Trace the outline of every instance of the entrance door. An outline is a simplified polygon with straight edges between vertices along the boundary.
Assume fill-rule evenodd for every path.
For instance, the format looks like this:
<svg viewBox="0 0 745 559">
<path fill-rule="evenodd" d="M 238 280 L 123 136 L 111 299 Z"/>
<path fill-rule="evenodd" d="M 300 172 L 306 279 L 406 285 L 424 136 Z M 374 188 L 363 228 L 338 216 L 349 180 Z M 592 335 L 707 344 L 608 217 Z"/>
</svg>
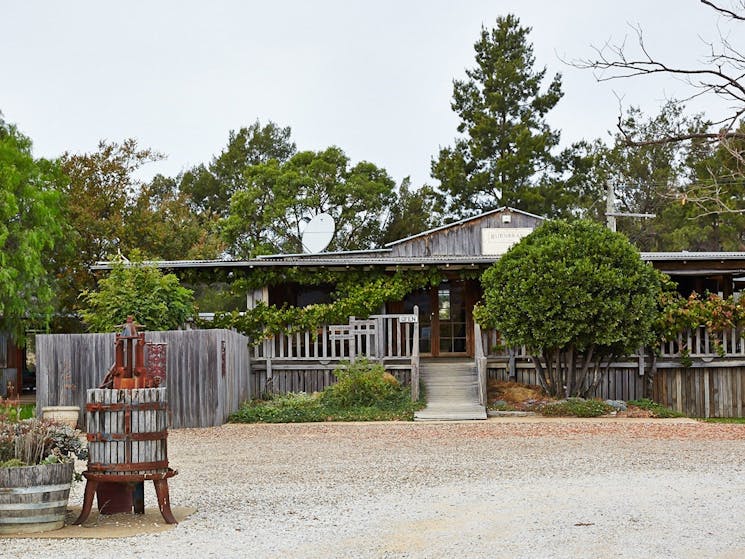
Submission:
<svg viewBox="0 0 745 559">
<path fill-rule="evenodd" d="M 439 356 L 450 355 L 466 355 L 467 351 L 466 334 L 466 311 L 464 281 L 444 282 L 436 288 L 436 312 L 432 322 L 437 322 L 436 335 L 436 344 Z"/>
<path fill-rule="evenodd" d="M 433 335 L 432 331 L 433 313 L 433 301 L 432 294 L 430 289 L 426 289 L 417 291 L 407 296 L 403 305 L 403 313 L 413 313 L 414 307 L 418 307 L 419 329 L 419 348 L 420 354 L 433 355 L 433 345 L 432 341 Z"/>
<path fill-rule="evenodd" d="M 404 312 L 412 312 L 415 304 L 419 311 L 420 353 L 437 357 L 468 355 L 467 330 L 467 317 L 469 313 L 466 303 L 465 281 L 445 281 L 436 287 L 416 292 L 408 296 L 404 303 Z"/>
</svg>

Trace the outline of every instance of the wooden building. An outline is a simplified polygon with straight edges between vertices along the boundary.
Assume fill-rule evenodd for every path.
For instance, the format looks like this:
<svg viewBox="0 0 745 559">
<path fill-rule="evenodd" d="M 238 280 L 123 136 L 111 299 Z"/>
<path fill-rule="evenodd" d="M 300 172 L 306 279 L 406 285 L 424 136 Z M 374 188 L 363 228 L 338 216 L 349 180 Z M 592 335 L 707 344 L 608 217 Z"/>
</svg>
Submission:
<svg viewBox="0 0 745 559">
<path fill-rule="evenodd" d="M 436 268 L 443 279 L 440 284 L 408 294 L 403 300 L 390 302 L 369 318 L 350 317 L 348 324 L 328 325 L 313 332 L 282 334 L 253 343 L 249 360 L 251 393 L 255 396 L 268 392 L 317 391 L 334 382 L 334 371 L 342 361 L 363 357 L 380 362 L 403 383 L 411 385 L 412 396 L 417 398 L 420 379 L 425 386 L 444 359 L 448 359 L 445 376 L 467 378 L 483 415 L 488 379 L 535 381 L 532 361 L 516 347 L 504 352 L 496 351 L 495 331 L 482 331 L 472 318 L 473 306 L 482 296 L 479 278 L 484 270 L 545 219 L 507 206 L 414 235 L 372 250 L 265 256 L 245 261 L 210 260 L 157 262 L 156 266 L 179 275 L 185 283 L 209 293 L 210 285 L 222 290 L 230 281 L 264 270 L 353 271 L 394 273 L 398 270 Z M 745 403 L 745 344 L 739 331 L 729 333 L 725 358 L 715 353 L 708 332 L 689 333 L 661 353 L 662 357 L 653 363 L 642 352 L 612 365 L 594 396 L 622 400 L 649 396 L 682 410 L 702 410 L 707 415 L 742 415 Z M 740 294 L 745 276 L 745 253 L 736 252 L 680 252 L 640 254 L 642 259 L 673 278 L 682 294 L 707 291 L 725 296 Z M 288 280 L 254 289 L 229 308 L 206 308 L 202 304 L 201 311 L 245 310 L 260 302 L 301 307 L 330 300 L 334 285 L 304 285 Z M 698 374 L 704 374 L 700 390 L 683 388 Z M 684 348 L 694 358 L 691 369 L 681 363 Z M 104 271 L 111 268 L 111 263 L 102 263 L 94 268 Z"/>
<path fill-rule="evenodd" d="M 545 218 L 508 207 L 503 207 L 408 237 L 372 250 L 266 256 L 244 261 L 209 260 L 205 261 L 158 261 L 157 266 L 185 277 L 185 272 L 201 271 L 202 278 L 222 276 L 238 277 L 250 275 L 254 270 L 299 268 L 311 271 L 321 269 L 343 272 L 349 270 L 382 270 L 392 273 L 397 270 L 437 267 L 444 279 L 440 285 L 410 294 L 402 301 L 388 303 L 380 314 L 407 314 L 418 308 L 420 353 L 426 357 L 474 357 L 474 329 L 472 309 L 481 296 L 480 275 L 515 243 L 532 231 Z M 641 253 L 642 259 L 670 275 L 684 294 L 707 291 L 727 296 L 740 291 L 741 280 L 745 279 L 745 253 L 734 252 L 718 253 L 671 252 L 667 253 Z M 246 310 L 260 301 L 274 305 L 304 306 L 330 300 L 334 285 L 305 285 L 288 282 L 278 285 L 268 285 L 246 294 L 245 301 L 230 309 L 201 307 L 201 311 Z M 95 268 L 106 270 L 111 264 L 103 263 Z"/>
</svg>

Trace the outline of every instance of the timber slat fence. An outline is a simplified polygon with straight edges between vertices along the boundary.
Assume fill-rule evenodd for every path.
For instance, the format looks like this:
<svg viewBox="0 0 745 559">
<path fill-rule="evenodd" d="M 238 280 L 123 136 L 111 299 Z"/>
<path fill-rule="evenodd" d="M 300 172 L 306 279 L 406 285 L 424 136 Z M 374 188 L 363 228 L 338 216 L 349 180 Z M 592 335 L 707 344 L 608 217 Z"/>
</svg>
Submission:
<svg viewBox="0 0 745 559">
<path fill-rule="evenodd" d="M 317 331 L 275 336 L 253 346 L 245 336 L 226 330 L 200 330 L 147 333 L 147 342 L 166 344 L 167 370 L 166 376 L 172 427 L 201 427 L 219 425 L 246 400 L 269 393 L 318 392 L 337 381 L 333 372 L 344 362 L 364 358 L 379 362 L 403 384 L 411 387 L 412 398 L 418 398 L 419 378 L 419 327 L 416 311 L 410 315 L 377 315 L 364 320 L 350 319 L 349 324 L 323 327 Z M 745 343 L 742 330 L 711 334 L 704 328 L 698 328 L 660 346 L 655 353 L 641 352 L 611 364 L 593 395 L 604 399 L 631 400 L 647 397 L 693 417 L 742 417 L 745 409 Z M 97 387 L 114 361 L 114 334 L 37 335 L 37 405 L 41 407 L 57 405 L 75 405 L 85 409 L 85 390 Z M 488 379 L 511 380 L 527 384 L 538 384 L 532 361 L 524 348 L 501 348 L 497 334 L 476 327 L 475 360 L 478 367 L 480 400 L 485 401 Z"/>
<path fill-rule="evenodd" d="M 678 334 L 676 339 L 660 343 L 654 354 L 641 352 L 612 364 L 592 396 L 606 399 L 628 400 L 650 398 L 690 417 L 742 417 L 745 410 L 745 330 L 741 328 L 710 333 L 704 326 Z M 537 385 L 537 376 L 528 352 L 523 348 L 505 348 L 501 346 L 498 334 L 493 330 L 484 330 L 481 335 L 486 356 L 487 378 Z"/>
<path fill-rule="evenodd" d="M 251 398 L 248 338 L 231 331 L 217 330 L 193 330 L 145 333 L 147 342 L 166 344 L 166 385 L 168 392 L 170 424 L 173 428 L 217 426 L 224 423 L 230 413 L 237 410 L 242 402 Z M 114 362 L 114 334 L 51 334 L 37 336 L 37 407 L 56 406 L 77 406 L 85 410 L 87 388 L 97 388 Z"/>
</svg>

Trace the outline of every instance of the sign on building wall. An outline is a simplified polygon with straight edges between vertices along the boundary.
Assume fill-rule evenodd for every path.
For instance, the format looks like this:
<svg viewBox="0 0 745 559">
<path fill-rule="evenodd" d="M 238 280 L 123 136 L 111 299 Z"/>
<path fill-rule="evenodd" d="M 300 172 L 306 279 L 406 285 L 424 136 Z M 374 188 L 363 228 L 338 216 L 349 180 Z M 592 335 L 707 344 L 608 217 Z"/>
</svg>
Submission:
<svg viewBox="0 0 745 559">
<path fill-rule="evenodd" d="M 482 255 L 499 255 L 503 254 L 513 245 L 533 231 L 533 228 L 482 228 L 481 233 Z"/>
</svg>

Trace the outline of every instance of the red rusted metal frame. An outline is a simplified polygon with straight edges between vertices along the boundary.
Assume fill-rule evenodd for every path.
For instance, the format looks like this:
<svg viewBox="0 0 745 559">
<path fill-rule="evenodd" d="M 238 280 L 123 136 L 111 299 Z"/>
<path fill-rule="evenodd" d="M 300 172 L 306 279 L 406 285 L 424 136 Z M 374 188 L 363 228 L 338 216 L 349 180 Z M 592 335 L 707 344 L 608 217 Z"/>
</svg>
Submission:
<svg viewBox="0 0 745 559">
<path fill-rule="evenodd" d="M 112 434 L 104 433 L 89 433 L 85 436 L 89 442 L 100 442 L 123 441 L 131 440 L 134 441 L 146 441 L 165 440 L 168 434 L 167 430 L 163 431 L 157 432 Z"/>
<path fill-rule="evenodd" d="M 86 480 L 91 480 L 112 482 L 133 483 L 142 481 L 161 480 L 165 480 L 178 475 L 178 471 L 170 468 L 169 468 L 164 472 L 159 472 L 146 474 L 114 475 L 110 475 L 89 470 L 82 473 Z"/>
<path fill-rule="evenodd" d="M 168 469 L 168 460 L 163 460 L 161 461 L 111 464 L 105 463 L 88 463 L 88 470 L 98 473 L 113 472 L 129 472 L 141 470 L 164 470 Z"/>
<path fill-rule="evenodd" d="M 86 410 L 98 412 L 103 411 L 125 411 L 133 408 L 139 411 L 166 410 L 168 409 L 167 402 L 143 402 L 138 404 L 116 403 L 86 403 Z"/>
<path fill-rule="evenodd" d="M 167 524 L 178 524 L 170 508 L 170 502 L 168 484 L 168 479 L 178 474 L 177 471 L 169 468 L 167 472 L 149 474 L 115 475 L 87 471 L 82 474 L 86 479 L 83 505 L 80 516 L 72 523 L 76 525 L 83 524 L 90 514 L 96 489 L 100 482 L 121 483 L 130 485 L 149 480 L 153 481 L 161 514 Z"/>
<path fill-rule="evenodd" d="M 156 387 L 165 384 L 166 378 L 166 370 L 167 344 L 163 343 L 155 343 L 149 342 L 145 344 L 147 348 L 146 373 L 146 386 L 151 387 Z"/>
<path fill-rule="evenodd" d="M 144 357 L 145 337 L 144 332 L 138 335 L 135 345 L 134 366 L 134 376 L 136 379 L 136 388 L 146 388 L 146 375 L 147 371 L 144 364 Z"/>
</svg>

